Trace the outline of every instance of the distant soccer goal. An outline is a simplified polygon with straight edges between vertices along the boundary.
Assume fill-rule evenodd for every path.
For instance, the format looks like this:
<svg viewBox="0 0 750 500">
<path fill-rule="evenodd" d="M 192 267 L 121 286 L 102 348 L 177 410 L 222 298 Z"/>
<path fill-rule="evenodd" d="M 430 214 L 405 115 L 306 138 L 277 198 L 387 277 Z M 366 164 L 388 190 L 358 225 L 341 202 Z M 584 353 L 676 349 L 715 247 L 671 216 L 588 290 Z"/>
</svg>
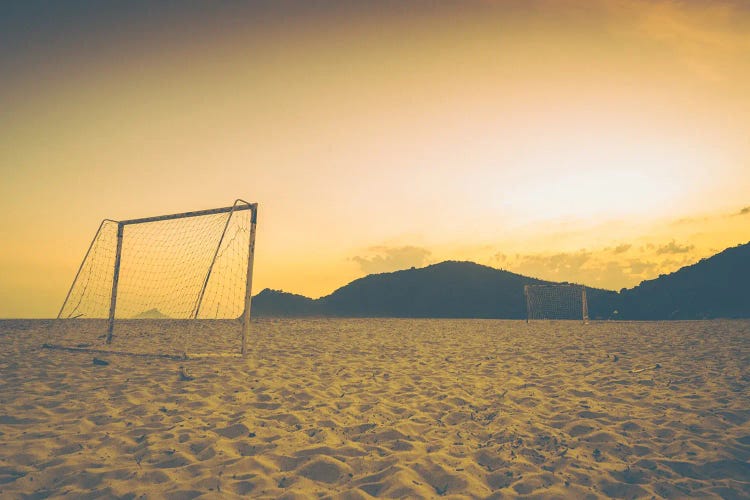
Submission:
<svg viewBox="0 0 750 500">
<path fill-rule="evenodd" d="M 191 212 L 119 221 L 105 219 L 100 225 L 86 253 L 50 332 L 47 347 L 165 356 L 170 357 L 198 355 L 245 354 L 250 326 L 252 280 L 258 205 L 238 199 L 232 206 Z"/>
<path fill-rule="evenodd" d="M 589 319 L 588 314 L 588 306 L 585 286 L 566 284 L 539 284 L 537 285 L 528 285 L 524 287 L 527 309 L 527 322 L 531 320 L 578 320 L 587 323 Z"/>
</svg>

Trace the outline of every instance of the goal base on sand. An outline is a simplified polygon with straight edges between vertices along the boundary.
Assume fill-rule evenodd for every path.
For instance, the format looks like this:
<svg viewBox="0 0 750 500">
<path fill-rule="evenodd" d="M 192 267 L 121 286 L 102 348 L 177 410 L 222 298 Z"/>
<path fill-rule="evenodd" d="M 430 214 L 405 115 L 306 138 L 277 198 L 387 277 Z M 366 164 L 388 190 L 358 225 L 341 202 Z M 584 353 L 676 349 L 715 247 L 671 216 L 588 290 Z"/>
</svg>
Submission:
<svg viewBox="0 0 750 500">
<path fill-rule="evenodd" d="M 186 354 L 178 355 L 174 354 L 154 353 L 139 353 L 124 351 L 101 349 L 86 347 L 76 347 L 45 343 L 40 347 L 47 349 L 59 350 L 69 352 L 74 352 L 94 354 L 128 356 L 142 358 L 178 360 L 184 360 L 208 358 L 243 358 L 244 356 L 239 353 L 208 353 Z"/>
</svg>

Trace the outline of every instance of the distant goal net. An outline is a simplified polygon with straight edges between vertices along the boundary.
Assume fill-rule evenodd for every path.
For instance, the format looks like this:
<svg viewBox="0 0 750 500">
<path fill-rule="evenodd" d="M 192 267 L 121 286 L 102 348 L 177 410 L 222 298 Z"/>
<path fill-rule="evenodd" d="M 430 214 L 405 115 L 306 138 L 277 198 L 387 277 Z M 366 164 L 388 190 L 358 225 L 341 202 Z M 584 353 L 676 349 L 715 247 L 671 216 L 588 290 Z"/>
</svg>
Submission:
<svg viewBox="0 0 750 500">
<path fill-rule="evenodd" d="M 577 320 L 585 323 L 589 321 L 587 299 L 585 286 L 566 284 L 539 284 L 537 285 L 525 285 L 524 291 L 527 309 L 527 322 L 531 320 Z"/>
<path fill-rule="evenodd" d="M 207 210 L 119 221 L 104 219 L 86 253 L 50 332 L 46 347 L 172 357 L 237 354 L 246 353 L 250 321 L 253 264 L 258 205 L 238 200 L 231 206 Z"/>
</svg>

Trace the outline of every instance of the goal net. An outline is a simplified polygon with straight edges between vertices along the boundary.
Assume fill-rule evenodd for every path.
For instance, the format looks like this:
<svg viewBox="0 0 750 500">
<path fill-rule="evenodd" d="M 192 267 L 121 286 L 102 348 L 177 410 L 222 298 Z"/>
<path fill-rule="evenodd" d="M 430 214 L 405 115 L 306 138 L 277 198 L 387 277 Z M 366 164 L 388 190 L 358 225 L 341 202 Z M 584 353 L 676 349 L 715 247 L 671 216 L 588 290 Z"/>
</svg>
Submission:
<svg viewBox="0 0 750 500">
<path fill-rule="evenodd" d="M 588 307 L 585 287 L 579 285 L 563 284 L 541 284 L 537 285 L 528 285 L 524 287 L 527 309 L 527 321 L 534 320 L 576 320 L 588 322 Z"/>
<path fill-rule="evenodd" d="M 238 199 L 233 206 L 194 212 L 120 221 L 104 220 L 96 233 L 75 277 L 52 330 L 49 347 L 55 347 L 170 356 L 226 354 L 244 354 L 249 328 L 255 231 L 257 219 L 257 206 Z"/>
</svg>

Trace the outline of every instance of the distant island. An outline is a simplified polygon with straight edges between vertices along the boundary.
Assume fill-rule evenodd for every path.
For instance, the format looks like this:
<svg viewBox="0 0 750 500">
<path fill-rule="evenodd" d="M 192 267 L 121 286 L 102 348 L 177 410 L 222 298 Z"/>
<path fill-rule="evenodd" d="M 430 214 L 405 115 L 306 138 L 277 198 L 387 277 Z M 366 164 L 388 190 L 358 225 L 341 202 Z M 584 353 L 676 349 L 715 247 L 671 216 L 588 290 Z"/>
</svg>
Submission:
<svg viewBox="0 0 750 500">
<path fill-rule="evenodd" d="M 133 319 L 170 319 L 170 317 L 160 311 L 156 308 L 155 308 L 145 311 L 133 316 Z"/>
<path fill-rule="evenodd" d="M 553 283 L 470 262 L 447 261 L 422 268 L 370 275 L 353 281 L 324 297 L 314 299 L 277 290 L 265 289 L 253 298 L 253 314 L 262 317 L 364 317 L 525 319 L 526 311 L 523 289 L 525 285 Z M 633 288 L 615 291 L 586 287 L 591 319 L 608 320 L 686 320 L 720 318 L 750 318 L 750 242 L 726 250 L 676 272 L 645 281 Z"/>
</svg>

